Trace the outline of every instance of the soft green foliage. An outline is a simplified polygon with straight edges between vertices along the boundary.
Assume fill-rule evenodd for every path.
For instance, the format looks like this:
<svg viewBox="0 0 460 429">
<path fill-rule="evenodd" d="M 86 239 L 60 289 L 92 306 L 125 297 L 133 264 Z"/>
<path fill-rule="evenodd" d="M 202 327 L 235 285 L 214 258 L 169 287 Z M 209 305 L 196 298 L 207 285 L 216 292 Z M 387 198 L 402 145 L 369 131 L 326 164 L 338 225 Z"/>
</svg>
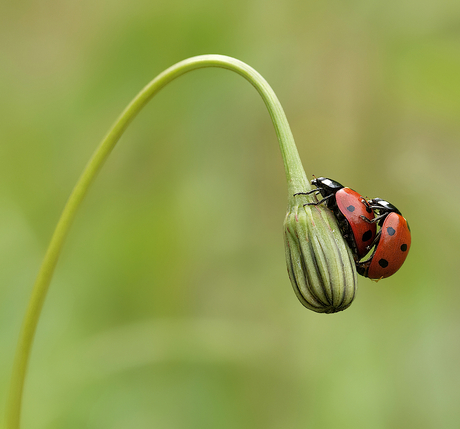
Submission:
<svg viewBox="0 0 460 429">
<path fill-rule="evenodd" d="M 145 83 L 167 66 L 192 55 L 213 52 L 231 55 L 252 64 L 271 83 L 285 108 L 307 172 L 332 177 L 366 195 L 387 198 L 403 211 L 412 228 L 413 246 L 405 264 L 394 277 L 375 283 L 360 277 L 357 297 L 348 311 L 326 316 L 305 310 L 293 295 L 285 269 L 282 230 L 286 198 L 283 167 L 273 130 L 261 100 L 241 78 L 215 69 L 188 75 L 162 91 L 131 126 L 97 180 L 75 222 L 54 279 L 38 331 L 28 381 L 23 419 L 25 428 L 264 428 L 457 428 L 460 417 L 458 267 L 460 232 L 458 195 L 460 147 L 460 67 L 456 21 L 460 4 L 445 0 L 429 3 L 385 1 L 176 2 L 135 0 L 114 2 L 3 2 L 0 7 L 0 388 L 0 403 L 3 407 L 16 340 L 30 289 L 57 218 L 86 161 L 120 110 Z"/>
</svg>

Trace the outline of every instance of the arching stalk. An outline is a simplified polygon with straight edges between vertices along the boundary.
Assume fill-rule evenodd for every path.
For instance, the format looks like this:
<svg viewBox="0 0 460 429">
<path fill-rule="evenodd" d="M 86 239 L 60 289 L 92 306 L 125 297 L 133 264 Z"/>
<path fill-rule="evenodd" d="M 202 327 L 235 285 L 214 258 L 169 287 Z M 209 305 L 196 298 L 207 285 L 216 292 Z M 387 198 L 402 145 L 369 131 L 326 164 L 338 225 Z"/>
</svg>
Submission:
<svg viewBox="0 0 460 429">
<path fill-rule="evenodd" d="M 252 68 L 244 63 L 233 58 L 219 55 L 205 55 L 191 58 L 178 63 L 164 71 L 143 88 L 122 113 L 94 153 L 84 170 L 73 190 L 64 208 L 50 242 L 34 285 L 21 330 L 14 363 L 12 378 L 6 413 L 6 429 L 18 429 L 20 424 L 21 404 L 25 379 L 33 341 L 42 308 L 54 270 L 66 237 L 79 207 L 91 184 L 119 139 L 130 123 L 155 94 L 171 81 L 188 72 L 199 68 L 216 67 L 227 69 L 236 72 L 250 82 L 256 89 L 263 99 L 272 119 L 279 141 L 288 183 L 288 192 L 290 196 L 297 192 L 304 192 L 310 188 L 303 169 L 288 122 L 281 105 L 274 92 L 262 76 Z"/>
</svg>

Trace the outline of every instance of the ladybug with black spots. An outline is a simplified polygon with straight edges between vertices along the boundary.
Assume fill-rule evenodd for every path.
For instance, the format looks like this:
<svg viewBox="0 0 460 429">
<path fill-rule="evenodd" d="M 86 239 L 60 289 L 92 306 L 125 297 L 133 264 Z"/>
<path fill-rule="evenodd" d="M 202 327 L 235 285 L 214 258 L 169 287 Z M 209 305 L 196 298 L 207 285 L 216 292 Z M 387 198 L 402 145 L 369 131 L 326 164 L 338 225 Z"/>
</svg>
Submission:
<svg viewBox="0 0 460 429">
<path fill-rule="evenodd" d="M 387 201 L 379 198 L 374 198 L 367 202 L 377 216 L 372 219 L 366 216 L 362 216 L 362 220 L 367 223 L 378 224 L 380 228 L 368 250 L 375 246 L 372 255 L 365 261 L 356 263 L 357 270 L 360 275 L 373 279 L 379 279 L 389 277 L 399 270 L 406 258 L 411 245 L 411 235 L 409 224 L 396 207 Z"/>
<path fill-rule="evenodd" d="M 327 207 L 333 212 L 338 221 L 341 232 L 343 236 L 347 241 L 353 253 L 355 261 L 358 261 L 366 255 L 369 251 L 370 246 L 374 241 L 376 234 L 376 224 L 374 221 L 374 213 L 364 198 L 355 191 L 331 179 L 320 177 L 312 180 L 311 183 L 317 188 L 313 190 L 305 193 L 298 193 L 305 195 L 314 193 L 319 194 L 323 197 L 320 201 L 306 204 L 309 205 L 317 205 L 325 202 Z"/>
</svg>

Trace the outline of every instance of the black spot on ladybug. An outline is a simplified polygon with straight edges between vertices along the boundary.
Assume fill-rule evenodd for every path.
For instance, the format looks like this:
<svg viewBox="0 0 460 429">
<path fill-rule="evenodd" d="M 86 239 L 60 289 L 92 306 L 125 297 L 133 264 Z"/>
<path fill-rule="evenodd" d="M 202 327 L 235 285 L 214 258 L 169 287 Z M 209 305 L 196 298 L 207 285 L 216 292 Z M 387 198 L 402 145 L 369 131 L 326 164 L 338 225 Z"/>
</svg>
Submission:
<svg viewBox="0 0 460 429">
<path fill-rule="evenodd" d="M 369 241 L 372 237 L 372 232 L 373 231 L 369 230 L 365 232 L 362 237 L 362 241 L 364 242 Z"/>
<path fill-rule="evenodd" d="M 351 205 L 347 207 L 347 210 L 350 212 L 354 212 L 355 208 L 353 205 Z"/>
<path fill-rule="evenodd" d="M 381 258 L 378 262 L 379 264 L 382 268 L 386 268 L 389 264 L 388 261 L 382 258 L 382 260 Z"/>
<path fill-rule="evenodd" d="M 391 236 L 393 236 L 395 233 L 396 232 L 394 228 L 390 227 L 387 228 L 387 233 Z"/>
<path fill-rule="evenodd" d="M 407 249 L 407 244 L 402 244 L 400 248 L 401 250 L 401 251 L 405 252 Z"/>
</svg>

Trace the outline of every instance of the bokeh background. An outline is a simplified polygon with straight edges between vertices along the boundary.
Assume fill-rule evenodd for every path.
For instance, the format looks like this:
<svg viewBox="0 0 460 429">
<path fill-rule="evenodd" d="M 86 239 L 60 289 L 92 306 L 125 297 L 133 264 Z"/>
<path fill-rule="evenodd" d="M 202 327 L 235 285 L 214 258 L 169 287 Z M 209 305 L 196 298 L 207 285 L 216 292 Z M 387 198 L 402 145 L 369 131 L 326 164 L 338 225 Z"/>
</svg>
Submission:
<svg viewBox="0 0 460 429">
<path fill-rule="evenodd" d="M 456 1 L 334 0 L 232 1 L 198 0 L 44 1 L 0 2 L 0 401 L 3 410 L 17 336 L 37 270 L 62 207 L 91 153 L 125 105 L 155 75 L 185 57 L 214 52 L 237 57 L 257 69 L 271 84 L 285 108 L 308 176 L 329 176 L 367 196 L 386 198 L 398 207 L 410 222 L 414 241 L 407 262 L 395 276 L 378 283 L 360 277 L 357 299 L 347 311 L 329 316 L 304 310 L 294 295 L 286 273 L 282 233 L 287 189 L 276 137 L 266 109 L 256 91 L 240 77 L 225 70 L 199 70 L 178 79 L 156 96 L 129 128 L 96 181 L 78 215 L 57 268 L 38 329 L 24 400 L 23 419 L 24 428 L 178 428 L 354 428 L 458 428 L 460 417 L 460 282 L 459 278 L 460 208 L 460 3 Z"/>
</svg>

